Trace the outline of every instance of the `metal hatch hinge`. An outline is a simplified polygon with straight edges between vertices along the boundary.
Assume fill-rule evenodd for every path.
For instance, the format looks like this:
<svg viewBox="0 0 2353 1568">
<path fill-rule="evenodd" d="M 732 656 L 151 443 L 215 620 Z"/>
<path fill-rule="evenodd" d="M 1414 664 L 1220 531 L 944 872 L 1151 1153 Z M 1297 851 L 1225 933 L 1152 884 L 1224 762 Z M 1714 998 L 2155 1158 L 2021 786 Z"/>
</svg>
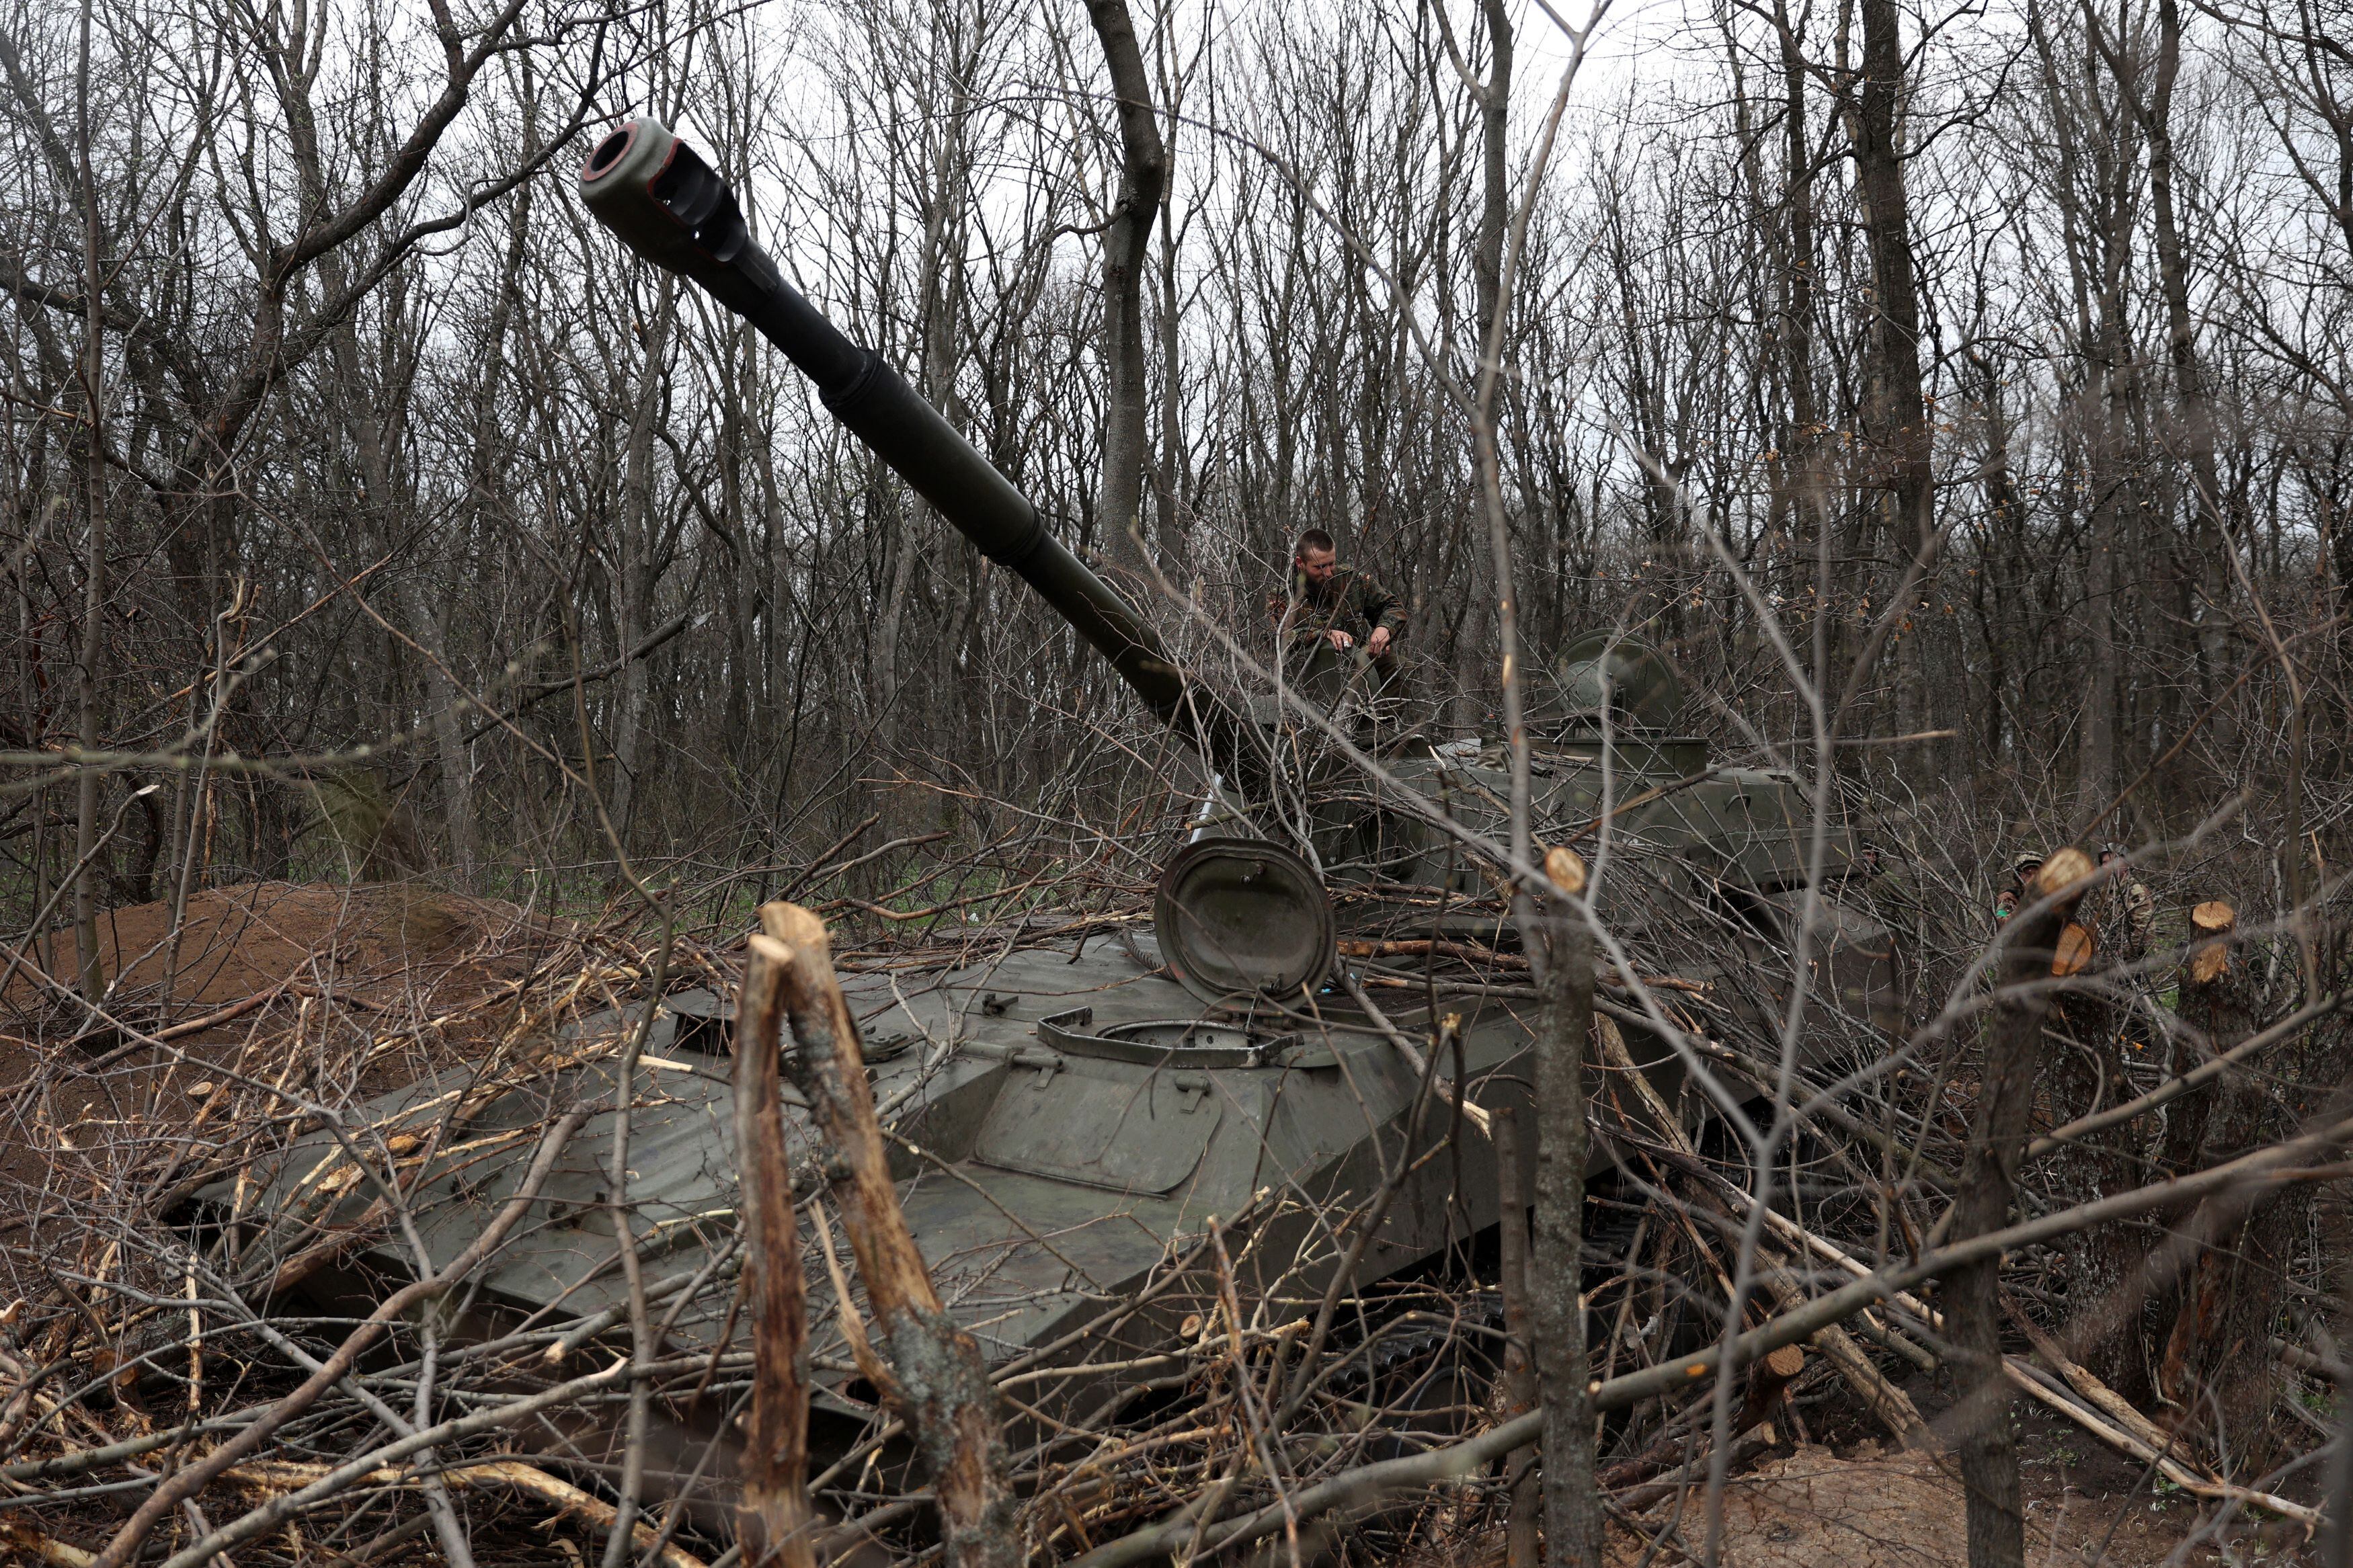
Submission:
<svg viewBox="0 0 2353 1568">
<path fill-rule="evenodd" d="M 1056 1074 L 1066 1067 L 1065 1058 L 1058 1053 L 1024 1046 L 1012 1052 L 1008 1058 L 1008 1066 L 1016 1069 L 1031 1068 L 1038 1070 L 1038 1077 L 1033 1080 L 1031 1088 L 1041 1090 L 1049 1085 Z"/>
</svg>

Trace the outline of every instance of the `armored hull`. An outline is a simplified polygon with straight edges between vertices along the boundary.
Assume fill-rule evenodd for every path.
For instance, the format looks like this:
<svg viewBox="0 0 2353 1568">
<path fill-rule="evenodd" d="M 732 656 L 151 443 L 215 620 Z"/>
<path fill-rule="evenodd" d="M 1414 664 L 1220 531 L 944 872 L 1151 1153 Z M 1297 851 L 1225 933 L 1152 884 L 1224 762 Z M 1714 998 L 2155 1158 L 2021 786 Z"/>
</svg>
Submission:
<svg viewBox="0 0 2353 1568">
<path fill-rule="evenodd" d="M 1141 942 L 1100 938 L 1074 963 L 1075 938 L 963 967 L 843 976 L 870 1042 L 871 1086 L 893 1136 L 904 1213 L 945 1300 L 993 1363 L 1038 1369 L 1019 1394 L 1028 1420 L 1074 1420 L 1138 1381 L 1087 1369 L 1184 1352 L 1186 1321 L 1212 1312 L 1198 1276 L 1175 1267 L 1218 1223 L 1230 1231 L 1239 1289 L 1295 1318 L 1324 1289 L 1347 1243 L 1330 1225 L 1447 1136 L 1451 1106 L 1343 996 L 1319 996 L 1312 1012 L 1211 1020 Z M 423 1082 L 370 1105 L 350 1131 L 360 1163 L 329 1132 L 307 1135 L 201 1196 L 218 1217 L 244 1227 L 243 1267 L 258 1275 L 365 1218 L 397 1170 L 428 1257 L 454 1255 L 513 1193 L 540 1131 L 556 1107 L 613 1103 L 617 1066 L 638 1015 L 601 1014 L 567 1037 L 525 1085 L 469 1108 L 464 1083 Z M 729 1323 L 736 1237 L 727 1018 L 715 997 L 692 992 L 661 1006 L 642 1044 L 626 1202 L 668 1355 L 716 1348 Z M 460 1343 L 605 1324 L 577 1352 L 605 1358 L 628 1343 L 627 1295 L 611 1199 L 609 1109 L 575 1131 L 532 1211 L 452 1324 Z M 1493 1146 L 1475 1137 L 1408 1168 L 1356 1273 L 1368 1284 L 1496 1221 Z M 819 1454 L 847 1451 L 875 1412 L 839 1321 L 849 1259 L 828 1270 L 821 1205 L 804 1205 Z M 1529 1002 L 1455 994 L 1466 1076 L 1490 1109 L 1523 1099 Z M 733 1475 L 723 1398 L 666 1412 L 652 1489 L 669 1493 L 700 1471 L 724 1486 Z M 302 1287 L 322 1307 L 380 1299 L 385 1279 L 416 1273 L 415 1247 L 382 1226 L 359 1252 Z M 603 1469 L 617 1453 L 617 1422 L 573 1419 L 563 1431 L 572 1462 Z M 812 1160 L 818 1154 L 788 1093 L 788 1123 Z M 1403 1030 L 1428 1026 L 1415 1006 L 1389 1015 Z"/>
</svg>

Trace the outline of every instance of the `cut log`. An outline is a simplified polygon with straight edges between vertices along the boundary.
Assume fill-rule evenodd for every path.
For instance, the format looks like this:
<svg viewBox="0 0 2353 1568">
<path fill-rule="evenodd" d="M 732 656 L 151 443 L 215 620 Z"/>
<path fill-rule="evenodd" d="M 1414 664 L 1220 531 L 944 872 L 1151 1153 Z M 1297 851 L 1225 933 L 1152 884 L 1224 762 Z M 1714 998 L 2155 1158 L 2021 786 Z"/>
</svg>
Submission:
<svg viewBox="0 0 2353 1568">
<path fill-rule="evenodd" d="M 1688 1427 L 1675 1426 L 1656 1438 L 1642 1452 L 1612 1463 L 1596 1478 L 1603 1489 L 1620 1493 L 1620 1505 L 1636 1512 L 1663 1493 L 1643 1484 L 1672 1469 L 1684 1477 L 1704 1469 L 1709 1448 L 1704 1436 L 1695 1442 Z M 1805 1355 L 1798 1345 L 1780 1346 L 1751 1364 L 1747 1390 L 1733 1418 L 1731 1436 L 1736 1441 L 1765 1420 L 1787 1386 L 1804 1372 Z M 1749 1444 L 1735 1442 L 1733 1466 L 1772 1444 L 1768 1441 Z M 1665 1490 L 1681 1482 L 1670 1481 Z"/>
<path fill-rule="evenodd" d="M 2263 1474 L 2281 1455 L 2281 1438 L 2274 1425 L 2282 1380 L 2266 1345 L 2270 1324 L 2310 1200 L 2309 1192 L 2300 1189 L 2208 1196 L 2192 1213 L 2173 1222 L 2177 1236 L 2196 1240 L 2195 1260 L 2180 1281 L 2179 1305 L 2158 1366 L 2158 1392 L 2188 1410 L 2189 1419 L 2219 1437 L 2227 1434 L 2229 1458 L 2246 1474 Z M 2235 911 L 2217 900 L 2197 906 L 2192 923 L 2205 936 L 2185 965 L 2178 1005 L 2180 1016 L 2221 1060 L 2255 1033 L 2254 978 L 2239 960 Z M 2193 1118 L 2204 1136 L 2196 1148 L 2170 1140 L 2167 1156 L 2192 1168 L 2226 1163 L 2286 1134 L 2294 1120 L 2263 1076 L 2237 1068 L 2222 1073 L 2203 1118 Z"/>
<path fill-rule="evenodd" d="M 1947 1217 L 1957 1242 L 1997 1231 L 2008 1224 L 2019 1166 L 2029 1139 L 2040 1076 L 2043 1026 L 2055 947 L 2094 870 L 2089 857 L 2071 846 L 2048 858 L 2031 888 L 2033 901 L 2019 911 L 1997 940 L 1994 999 L 1977 1116 L 1970 1129 L 1954 1205 Z M 2010 1405 L 2010 1383 L 2000 1344 L 1998 1258 L 1987 1258 L 1953 1269 L 1944 1280 L 1947 1335 L 1958 1398 L 1948 1418 L 1967 1499 L 1969 1560 L 1984 1568 L 2016 1568 L 2024 1562 L 2024 1502 Z"/>
<path fill-rule="evenodd" d="M 2191 912 L 2192 924 L 2202 939 L 2192 952 L 2188 964 L 2188 980 L 2195 985 L 2215 984 L 2227 972 L 2230 961 L 2229 936 L 2235 931 L 2236 916 L 2232 906 L 2221 900 L 2211 900 L 2197 905 Z"/>
<path fill-rule="evenodd" d="M 1913 1401 L 1883 1378 L 1867 1353 L 1841 1327 L 1832 1324 L 1816 1334 L 1812 1341 L 1873 1413 L 1906 1448 L 1935 1452 L 1940 1448 Z M 1682 1157 L 1697 1165 L 1697 1152 L 1672 1110 L 1634 1063 L 1617 1024 L 1605 1016 L 1596 1018 L 1595 1033 L 1600 1062 L 1629 1086 L 1645 1109 L 1652 1131 Z M 1757 1260 L 1763 1282 L 1787 1310 L 1803 1301 L 1806 1294 L 1778 1257 L 1760 1252 Z M 1694 1196 L 1721 1214 L 1711 1193 L 1701 1190 Z"/>
<path fill-rule="evenodd" d="M 1767 1420 L 1790 1383 L 1802 1373 L 1806 1359 L 1801 1347 L 1794 1344 L 1778 1347 L 1750 1366 L 1748 1386 L 1741 1406 L 1734 1418 L 1734 1433 L 1743 1433 Z"/>
<path fill-rule="evenodd" d="M 1816 1332 L 1810 1342 L 1861 1400 L 1873 1416 L 1907 1450 L 1939 1454 L 1943 1449 L 1913 1400 L 1882 1373 L 1871 1355 L 1841 1327 L 1833 1323 Z M 1807 1299 L 1803 1290 L 1775 1258 L 1760 1253 L 1759 1259 L 1765 1282 L 1785 1310 L 1793 1310 Z"/>
</svg>

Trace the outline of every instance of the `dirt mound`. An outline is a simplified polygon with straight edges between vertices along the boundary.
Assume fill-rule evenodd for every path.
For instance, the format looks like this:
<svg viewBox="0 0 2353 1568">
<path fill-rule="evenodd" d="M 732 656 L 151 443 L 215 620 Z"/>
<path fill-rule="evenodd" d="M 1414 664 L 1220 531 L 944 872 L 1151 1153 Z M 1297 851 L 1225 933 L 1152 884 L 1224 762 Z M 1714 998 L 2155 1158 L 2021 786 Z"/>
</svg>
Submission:
<svg viewBox="0 0 2353 1568">
<path fill-rule="evenodd" d="M 1827 1447 L 1804 1446 L 1728 1479 L 1724 1495 L 1723 1568 L 1968 1568 L 1965 1491 L 1951 1454 L 1880 1453 L 1876 1444 L 1864 1444 L 1844 1458 Z M 2217 1561 L 2211 1546 L 2185 1542 L 2184 1533 L 2199 1513 L 2192 1504 L 2171 1508 L 2142 1488 L 2131 1467 L 2112 1456 L 2090 1465 L 2074 1479 L 2031 1457 L 2026 1462 L 2027 1544 L 2030 1562 L 2070 1563 L 2096 1560 L 2119 1566 Z M 1678 1539 L 1696 1550 L 1707 1532 L 1702 1500 L 1695 1490 L 1674 1521 Z M 1607 1558 L 1612 1568 L 1630 1568 L 1642 1558 L 1643 1542 L 1613 1526 Z M 1675 1505 L 1670 1499 L 1636 1521 L 1650 1534 L 1669 1521 Z M 2035 1424 L 2028 1422 L 2028 1448 L 2040 1448 Z M 1675 1561 L 1671 1552 L 1653 1561 Z"/>
<path fill-rule="evenodd" d="M 122 1005 L 136 1008 L 168 1001 L 175 1015 L 237 1002 L 283 984 L 299 992 L 345 995 L 363 1004 L 386 1005 L 394 993 L 494 983 L 523 972 L 533 952 L 557 934 L 549 923 L 510 904 L 408 885 L 343 887 L 269 882 L 206 890 L 192 898 L 174 951 L 170 905 L 160 902 L 108 910 L 98 919 L 100 960 Z M 34 974 L 20 973 L 0 997 L 15 1026 L 36 1040 L 54 1031 L 56 990 Z M 26 959 L 62 983 L 71 981 L 79 964 L 74 931 L 52 931 Z"/>
<path fill-rule="evenodd" d="M 100 955 L 116 987 L 98 1026 L 69 988 L 77 960 L 71 931 L 34 944 L 0 1001 L 0 1211 L 16 1224 L 58 1178 L 60 1152 L 79 1152 L 98 1162 L 80 1179 L 120 1187 L 147 1147 L 195 1137 L 180 1165 L 218 1162 L 244 1131 L 213 1096 L 217 1068 L 243 1076 L 239 1104 L 264 1135 L 276 1137 L 278 1102 L 252 1084 L 336 1085 L 336 1094 L 363 1099 L 410 1082 L 421 1073 L 482 1059 L 517 1015 L 519 981 L 544 963 L 561 967 L 574 934 L 564 925 L 507 904 L 409 885 L 347 887 L 264 882 L 209 890 L 191 900 L 174 945 L 168 904 L 125 907 L 100 917 Z"/>
<path fill-rule="evenodd" d="M 1806 1447 L 1730 1479 L 1725 1489 L 1723 1568 L 1813 1568 L 1834 1563 L 1848 1568 L 1967 1568 L 1964 1499 L 1957 1481 L 1938 1460 L 1919 1454 L 1841 1459 L 1826 1447 Z M 1682 1537 L 1695 1543 L 1706 1531 L 1696 1497 L 1684 1509 L 1679 1526 Z M 1630 1565 L 1641 1554 L 1635 1547 L 1619 1555 Z"/>
</svg>

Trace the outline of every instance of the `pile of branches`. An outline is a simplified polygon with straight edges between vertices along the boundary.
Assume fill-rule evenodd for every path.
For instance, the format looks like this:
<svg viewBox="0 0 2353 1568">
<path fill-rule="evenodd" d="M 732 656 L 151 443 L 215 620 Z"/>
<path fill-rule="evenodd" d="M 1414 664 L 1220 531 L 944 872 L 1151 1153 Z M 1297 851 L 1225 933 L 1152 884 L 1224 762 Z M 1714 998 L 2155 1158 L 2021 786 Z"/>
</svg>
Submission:
<svg viewBox="0 0 2353 1568">
<path fill-rule="evenodd" d="M 1504 1224 L 1378 1283 L 1356 1267 L 1409 1170 L 1466 1140 L 1533 1140 L 1451 1080 L 1441 1038 L 1396 1037 L 1421 1077 L 1412 1131 L 1368 1188 L 1312 1212 L 1281 1187 L 1171 1245 L 1150 1285 L 1059 1342 L 992 1368 L 945 1308 L 892 1196 L 890 1131 L 862 1087 L 858 1026 L 818 916 L 776 904 L 748 946 L 621 918 L 557 932 L 521 975 L 448 1000 L 338 999 L 324 973 L 199 1031 L 126 1029 L 109 1058 L 53 1049 L 11 1104 L 16 1152 L 0 1335 L 0 1542 L 41 1563 L 642 1563 L 709 1568 L 761 1555 L 1078 1559 L 1098 1567 L 1265 1541 L 1380 1552 L 1503 1531 L 1530 1550 L 1545 1467 L 1525 1193 L 1504 1192 Z M 1775 1445 L 1860 1437 L 1955 1454 L 1971 1484 L 1996 1488 L 2010 1401 L 2030 1398 L 2231 1518 L 2317 1524 L 2316 1458 L 2336 1434 L 2306 1408 L 2338 1374 L 2343 1220 L 2329 1198 L 2353 1113 L 2341 1090 L 2349 1044 L 2320 955 L 2206 899 L 2141 949 L 2053 968 L 2069 923 L 2102 930 L 2104 883 L 2078 858 L 1989 945 L 1960 916 L 1894 1037 L 1826 1004 L 1793 1050 L 1789 987 L 1765 965 L 1699 962 L 1754 915 L 1658 895 L 1640 910 L 1640 950 L 1602 944 L 1586 1020 L 1585 1121 L 1610 1166 L 1586 1194 L 1582 1260 L 1595 1474 L 1615 1527 L 1692 1551 L 1726 1478 Z M 621 1073 L 618 1104 L 579 1092 L 641 1043 L 651 999 L 697 984 L 740 997 L 736 1041 L 796 1039 L 798 1050 L 739 1058 L 739 1091 L 773 1109 L 780 1059 L 812 1129 L 800 1146 L 738 1110 L 739 1207 L 691 1268 L 663 1276 L 622 1225 L 626 1305 L 484 1321 L 485 1288 L 567 1142 L 659 1103 L 659 1079 Z M 997 900 L 951 889 L 832 905 L 881 939 L 839 963 L 894 974 L 1132 925 L 1110 896 L 1041 919 L 1036 888 L 1000 878 Z M 1556 1005 L 1499 900 L 1487 936 L 1359 941 L 1343 981 L 1368 1002 L 1483 995 L 1552 1027 Z M 421 1183 L 495 1157 L 519 1171 L 465 1247 L 438 1257 L 417 1241 Z M 252 1246 L 256 1158 L 324 1130 L 342 1151 L 275 1195 L 267 1247 Z M 869 1414 L 808 1458 L 810 1375 L 865 1391 Z M 650 1430 L 704 1433 L 683 1483 L 653 1484 Z M 1695 1069 L 1674 1104 L 1633 1064 L 1642 1041 L 1667 1043 Z M 626 1435 L 620 1467 L 583 1461 L 565 1436 L 592 1426 Z M 353 1268 L 363 1251 L 407 1246 L 405 1279 Z M 1846 901 L 1880 908 L 1905 890 L 1856 884 Z M 723 1327 L 689 1350 L 670 1331 L 700 1319 Z M 1250 1289 L 1263 1279 L 1329 1279 L 1321 1289 Z M 1304 1250 L 1269 1262 L 1260 1249 L 1304 1231 Z"/>
</svg>

